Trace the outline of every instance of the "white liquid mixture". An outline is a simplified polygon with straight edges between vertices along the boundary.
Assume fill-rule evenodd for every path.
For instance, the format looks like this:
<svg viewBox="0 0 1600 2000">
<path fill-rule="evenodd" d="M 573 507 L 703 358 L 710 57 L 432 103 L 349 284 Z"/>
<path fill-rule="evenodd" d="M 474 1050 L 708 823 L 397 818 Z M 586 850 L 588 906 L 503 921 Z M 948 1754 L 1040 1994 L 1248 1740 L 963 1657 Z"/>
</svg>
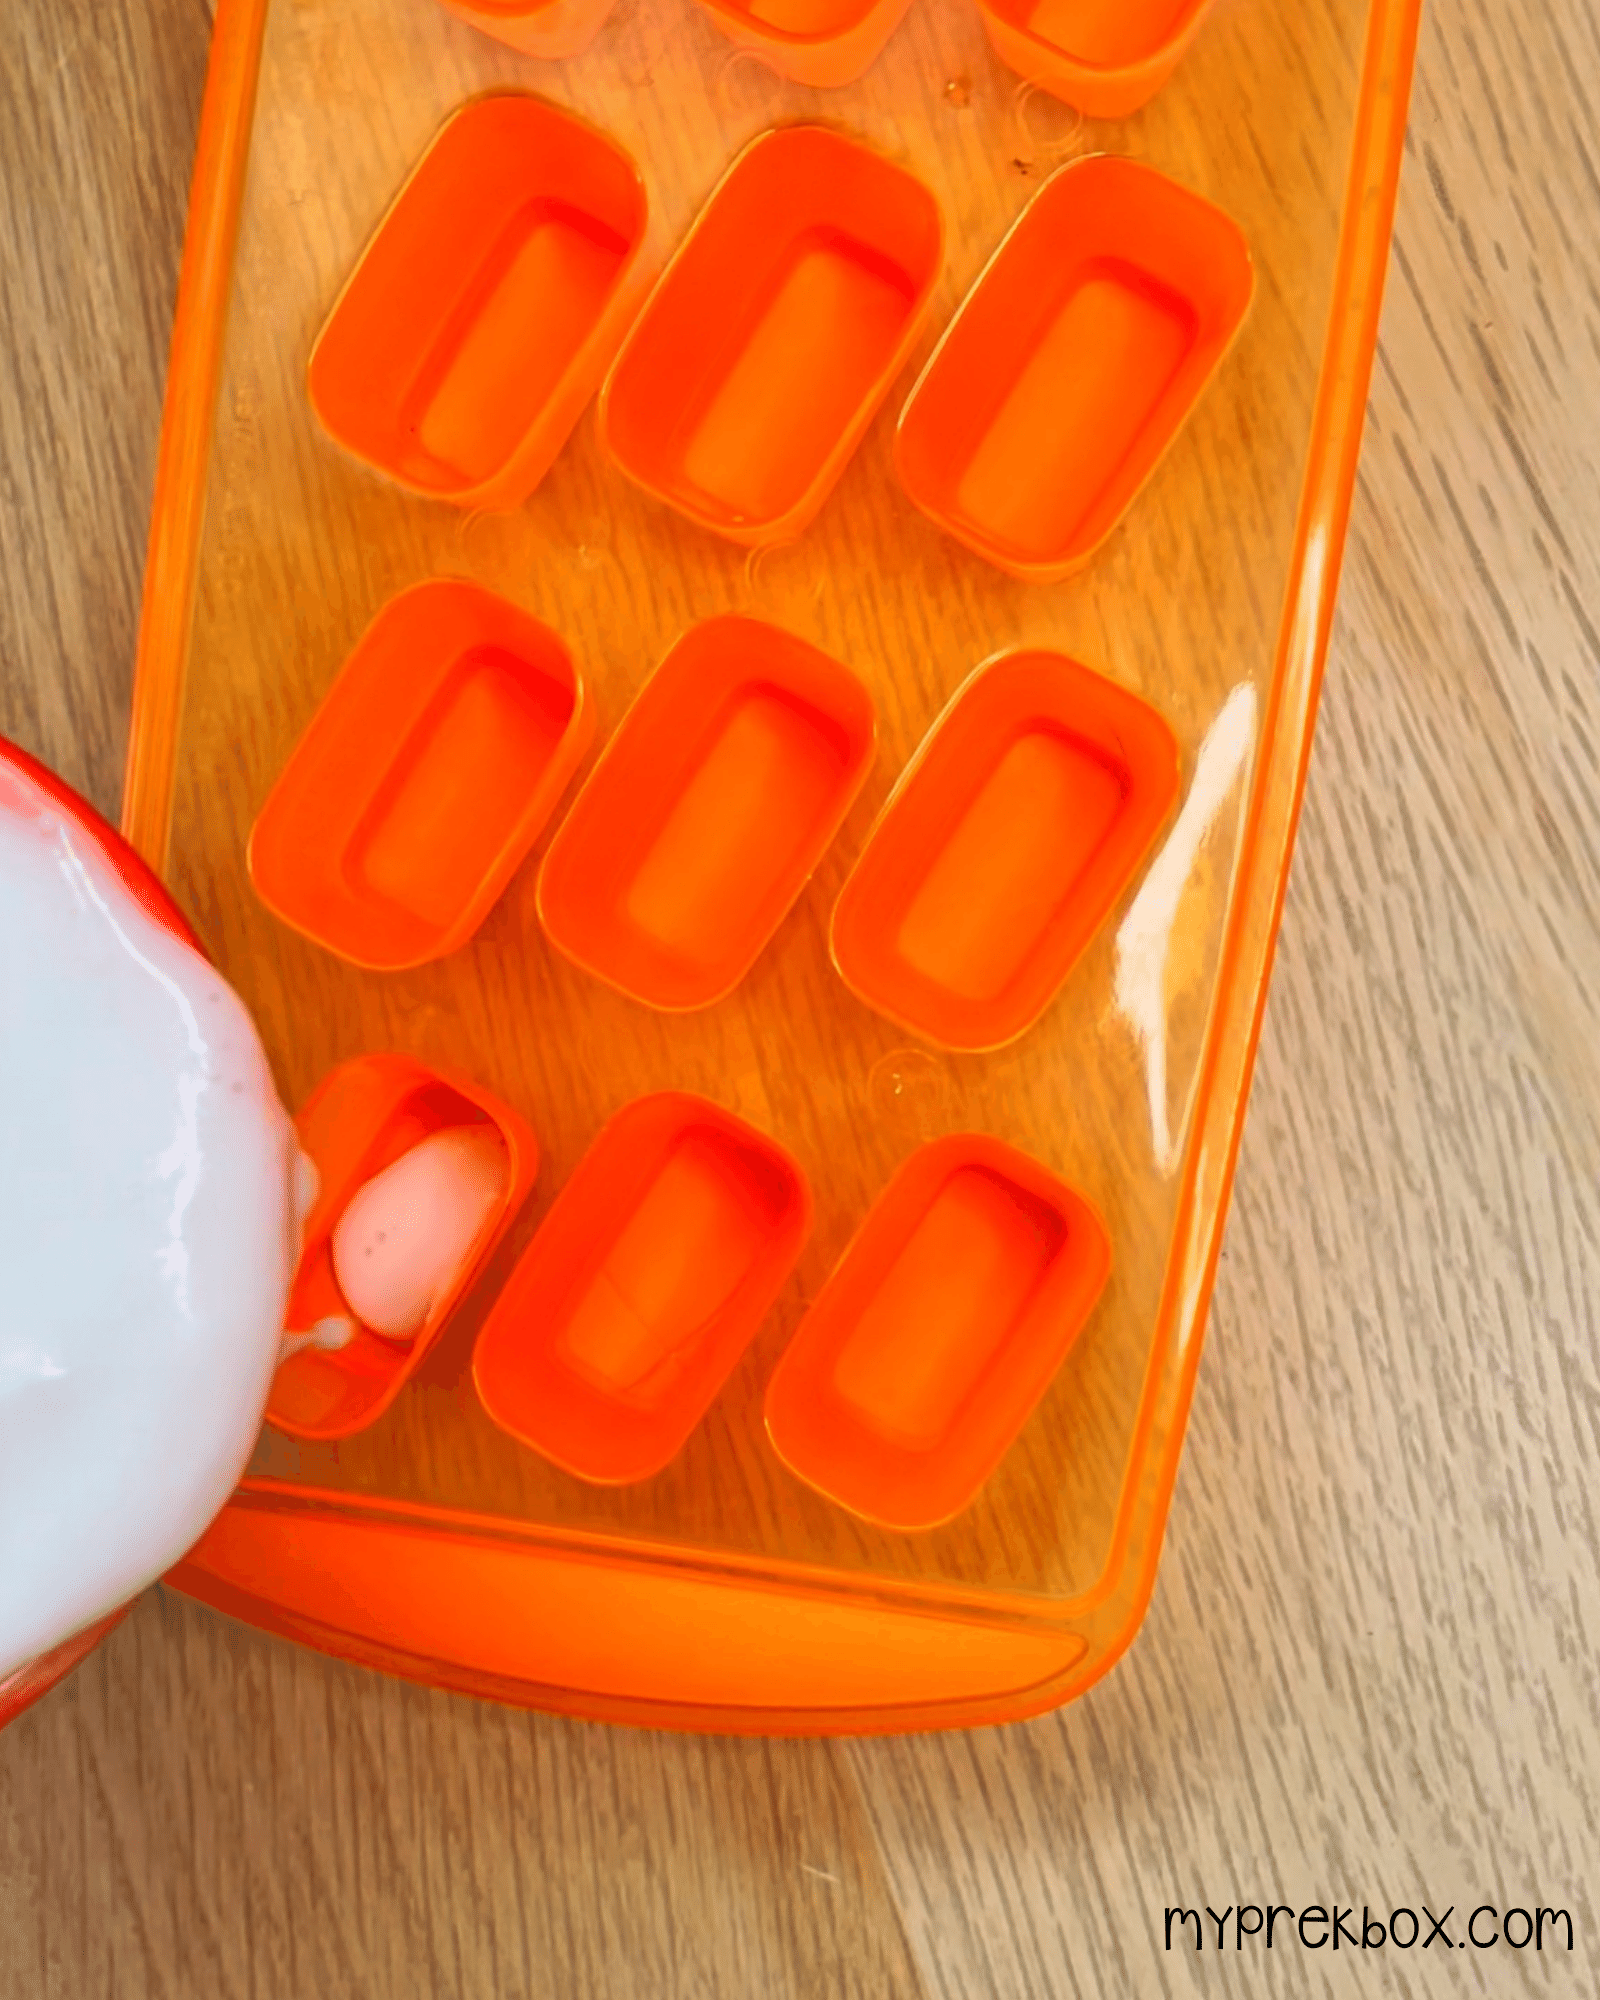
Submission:
<svg viewBox="0 0 1600 2000">
<path fill-rule="evenodd" d="M 237 1483 L 256 1437 L 276 1362 L 307 1188 L 294 1138 L 247 1010 L 217 973 L 135 904 L 95 843 L 28 780 L 0 766 L 0 1677 L 115 1608 L 160 1574 L 197 1539 Z"/>
</svg>

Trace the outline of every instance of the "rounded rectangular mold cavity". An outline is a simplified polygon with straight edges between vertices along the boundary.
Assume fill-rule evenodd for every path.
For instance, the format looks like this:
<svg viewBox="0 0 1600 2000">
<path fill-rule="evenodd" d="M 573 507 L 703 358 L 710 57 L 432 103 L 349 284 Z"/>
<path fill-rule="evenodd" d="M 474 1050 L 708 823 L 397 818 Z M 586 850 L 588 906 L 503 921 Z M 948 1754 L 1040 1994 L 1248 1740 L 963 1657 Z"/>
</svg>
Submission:
<svg viewBox="0 0 1600 2000">
<path fill-rule="evenodd" d="M 1022 580 L 1054 581 L 1085 565 L 1107 538 L 1153 472 L 1236 336 L 1253 294 L 1253 264 L 1242 232 L 1221 210 L 1149 167 L 1103 154 L 1068 164 L 1046 181 L 1004 238 L 938 343 L 900 414 L 894 455 L 902 485 L 919 509 L 972 550 Z"/>
<path fill-rule="evenodd" d="M 1147 851 L 1177 792 L 1179 751 L 1167 723 L 1140 698 L 1063 655 L 1035 649 L 999 655 L 969 676 L 932 728 L 892 791 L 834 908 L 830 945 L 837 970 L 857 996 L 901 1025 L 948 1049 L 986 1052 L 1012 1041 L 1039 1019 Z"/>
<path fill-rule="evenodd" d="M 594 713 L 568 649 L 555 632 L 507 601 L 471 582 L 441 577 L 413 587 L 384 606 L 350 654 L 279 775 L 252 829 L 246 858 L 256 893 L 285 922 L 352 963 L 376 970 L 401 970 L 443 956 L 463 944 L 483 920 L 540 833 L 593 737 Z"/>
<path fill-rule="evenodd" d="M 1112 1257 L 1104 1224 L 1086 1199 L 1027 1156 L 991 1137 L 958 1134 L 930 1143 L 911 1156 L 893 1177 L 811 1307 L 774 1372 L 766 1398 L 767 1431 L 778 1454 L 795 1474 L 843 1506 L 881 1525 L 907 1530 L 936 1527 L 967 1507 L 1014 1440 L 1059 1368 L 1105 1285 Z"/>
<path fill-rule="evenodd" d="M 777 73 L 797 83 L 816 88 L 834 88 L 854 82 L 875 61 L 909 9 L 910 0 L 700 0 L 717 27 L 737 45 L 752 52 Z"/>
<path fill-rule="evenodd" d="M 473 1081 L 396 1054 L 357 1057 L 328 1073 L 295 1118 L 300 1145 L 320 1170 L 320 1191 L 305 1224 L 302 1254 L 287 1310 L 289 1327 L 303 1330 L 328 1314 L 353 1316 L 334 1275 L 330 1240 L 339 1217 L 362 1186 L 433 1132 L 484 1122 L 494 1124 L 506 1146 L 510 1173 L 506 1193 L 448 1291 L 440 1296 L 420 1331 L 408 1342 L 382 1337 L 359 1324 L 351 1343 L 339 1350 L 304 1349 L 279 1366 L 265 1416 L 278 1429 L 303 1440 L 346 1437 L 376 1421 L 419 1365 L 526 1198 L 537 1173 L 538 1147 L 531 1126 L 516 1112 Z"/>
<path fill-rule="evenodd" d="M 876 745 L 872 697 L 852 672 L 807 642 L 763 621 L 730 615 L 702 622 L 679 639 L 639 694 L 549 846 L 538 879 L 538 909 L 547 934 L 564 954 L 611 985 L 658 1010 L 683 1011 L 709 1005 L 736 987 L 784 919 L 835 835 L 870 770 Z"/>
<path fill-rule="evenodd" d="M 918 179 L 858 141 L 817 125 L 770 130 L 750 143 L 729 168 L 662 275 L 612 366 L 598 404 L 601 436 L 614 462 L 631 480 L 701 525 L 748 546 L 793 539 L 813 520 L 910 353 L 943 262 L 943 225 L 935 198 Z"/>
<path fill-rule="evenodd" d="M 690 1093 L 665 1092 L 634 1101 L 607 1123 L 550 1209 L 480 1331 L 473 1359 L 473 1379 L 486 1411 L 504 1430 L 579 1478 L 608 1485 L 644 1480 L 668 1465 L 706 1412 L 779 1293 L 810 1233 L 811 1197 L 802 1170 L 778 1144 L 723 1109 Z"/>
<path fill-rule="evenodd" d="M 507 93 L 477 98 L 449 117 L 403 186 L 355 266 L 313 347 L 308 368 L 309 399 L 328 435 L 352 454 L 413 492 L 474 508 L 518 506 L 538 485 L 597 386 L 646 286 L 647 199 L 637 167 L 615 142 L 569 112 L 532 95 Z"/>
<path fill-rule="evenodd" d="M 534 58 L 556 61 L 569 59 L 585 51 L 612 10 L 615 0 L 531 0 L 474 0 L 442 0 L 442 4 L 451 12 L 488 35 Z"/>
<path fill-rule="evenodd" d="M 1122 119 L 1140 108 L 1164 86 L 1198 33 L 1212 0 L 978 0 L 979 11 L 995 53 L 1011 69 L 1095 119 Z"/>
</svg>

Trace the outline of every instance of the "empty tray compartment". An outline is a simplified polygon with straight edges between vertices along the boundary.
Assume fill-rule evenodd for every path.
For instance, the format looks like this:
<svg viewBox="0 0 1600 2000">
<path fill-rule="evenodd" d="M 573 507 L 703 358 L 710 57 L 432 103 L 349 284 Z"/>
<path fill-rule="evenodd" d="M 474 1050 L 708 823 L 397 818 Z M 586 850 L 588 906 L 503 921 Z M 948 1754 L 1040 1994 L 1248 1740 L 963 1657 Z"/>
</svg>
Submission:
<svg viewBox="0 0 1600 2000">
<path fill-rule="evenodd" d="M 449 10 L 481 31 L 528 55 L 547 60 L 565 60 L 582 52 L 593 39 L 614 5 L 614 0 L 478 0 L 476 0 L 442 0 Z"/>
<path fill-rule="evenodd" d="M 1180 428 L 1239 329 L 1253 292 L 1253 265 L 1242 233 L 1222 211 L 1148 167 L 1107 155 L 1070 163 L 1044 184 L 1008 233 L 945 332 L 905 405 L 896 434 L 896 462 L 905 491 L 924 513 L 979 554 L 1024 580 L 1054 581 L 1086 563 L 1116 526 Z"/>
<path fill-rule="evenodd" d="M 538 1149 L 532 1129 L 514 1110 L 472 1082 L 397 1054 L 379 1054 L 356 1058 L 334 1070 L 318 1086 L 295 1119 L 300 1145 L 320 1170 L 320 1191 L 305 1224 L 303 1250 L 288 1309 L 289 1327 L 304 1330 L 330 1314 L 354 1317 L 335 1277 L 331 1241 L 338 1219 L 362 1187 L 416 1145 L 438 1131 L 489 1122 L 505 1144 L 509 1171 L 506 1192 L 450 1287 L 438 1297 L 419 1332 L 409 1340 L 388 1339 L 359 1324 L 350 1344 L 334 1351 L 305 1348 L 278 1368 L 265 1415 L 276 1428 L 303 1439 L 331 1439 L 349 1435 L 375 1422 L 414 1373 L 531 1189 L 537 1171 Z"/>
<path fill-rule="evenodd" d="M 258 895 L 286 922 L 352 963 L 392 971 L 440 957 L 464 943 L 485 917 L 545 824 L 593 736 L 593 713 L 569 652 L 556 633 L 515 606 L 470 582 L 438 578 L 406 591 L 383 608 L 348 658 L 273 787 L 251 832 L 247 864 Z"/>
<path fill-rule="evenodd" d="M 1164 85 L 1198 33 L 1212 0 L 978 0 L 979 10 L 995 52 L 1013 70 L 1096 119 L 1123 118 L 1141 107 Z"/>
<path fill-rule="evenodd" d="M 831 951 L 842 978 L 868 1005 L 945 1048 L 982 1052 L 1014 1040 L 1043 1013 L 1143 857 L 1172 804 L 1178 781 L 1177 743 L 1163 719 L 1139 698 L 1062 654 L 1021 651 L 997 657 L 970 676 L 930 732 L 893 791 L 834 907 Z"/>
<path fill-rule="evenodd" d="M 613 365 L 600 400 L 601 434 L 616 464 L 639 485 L 707 528 L 751 545 L 793 538 L 814 518 L 910 352 L 942 263 L 943 226 L 934 197 L 917 178 L 857 141 L 821 127 L 788 127 L 758 136 L 735 160 L 669 264 Z"/>
<path fill-rule="evenodd" d="M 908 10 L 910 0 L 701 0 L 714 22 L 732 41 L 758 55 L 772 69 L 799 84 L 828 89 L 855 81 L 876 59 Z"/>
<path fill-rule="evenodd" d="M 606 1125 L 555 1202 L 489 1315 L 476 1344 L 472 1375 L 486 1411 L 504 1430 L 579 1477 L 604 1484 L 643 1480 L 669 1463 L 709 1407 L 784 1284 L 809 1234 L 812 1201 L 801 1169 L 776 1143 L 708 1100 L 671 1091 L 634 1101 Z"/>
<path fill-rule="evenodd" d="M 471 101 L 447 121 L 402 188 L 356 265 L 313 348 L 307 381 L 314 410 L 334 441 L 410 490 L 468 507 L 512 507 L 533 491 L 564 443 L 627 327 L 646 281 L 647 198 L 635 164 L 614 142 L 569 112 L 530 95 L 502 94 Z"/>
<path fill-rule="evenodd" d="M 540 872 L 537 905 L 548 936 L 566 955 L 612 985 L 657 1009 L 684 1010 L 711 1004 L 737 985 L 786 915 L 827 848 L 871 768 L 875 742 L 874 710 L 868 691 L 851 672 L 807 642 L 762 621 L 727 615 L 696 625 L 673 647 L 633 704 L 550 845 Z"/>
<path fill-rule="evenodd" d="M 909 1530 L 938 1526 L 969 1504 L 1020 1430 L 1060 1366 L 1108 1279 L 1111 1253 L 1104 1225 L 1086 1200 L 1032 1159 L 991 1137 L 957 1134 L 924 1146 L 897 1171 L 812 1306 L 774 1372 L 766 1399 L 767 1430 L 780 1457 L 799 1477 L 851 1510 L 883 1525 Z"/>
</svg>

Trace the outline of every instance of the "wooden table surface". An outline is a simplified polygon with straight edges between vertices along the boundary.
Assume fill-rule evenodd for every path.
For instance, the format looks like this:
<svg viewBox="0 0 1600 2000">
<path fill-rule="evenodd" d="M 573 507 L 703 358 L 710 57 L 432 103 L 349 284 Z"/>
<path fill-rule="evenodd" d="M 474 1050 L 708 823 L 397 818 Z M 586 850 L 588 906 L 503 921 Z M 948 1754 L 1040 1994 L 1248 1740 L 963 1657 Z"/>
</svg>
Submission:
<svg viewBox="0 0 1600 2000">
<path fill-rule="evenodd" d="M 1425 26 L 1383 338 L 1313 772 L 1200 1386 L 1153 1609 L 1132 1655 L 1086 1699 L 1054 1718 L 965 1736 L 843 1744 L 678 1739 L 511 1713 L 385 1681 L 233 1626 L 171 1593 L 152 1592 L 85 1668 L 0 1737 L 0 1995 L 257 1995 L 826 1996 L 1600 1992 L 1600 1345 L 1600 449 L 1600 16 L 1591 0 L 1433 0 Z M 0 43 L 0 726 L 115 813 L 165 355 L 209 21 L 203 0 L 17 0 Z M 1294 1944 L 1164 1952 L 1166 1905 L 1454 1906 L 1453 1937 L 1476 1904 L 1566 1907 L 1575 1950 L 1383 1950 L 1353 1968 Z"/>
</svg>

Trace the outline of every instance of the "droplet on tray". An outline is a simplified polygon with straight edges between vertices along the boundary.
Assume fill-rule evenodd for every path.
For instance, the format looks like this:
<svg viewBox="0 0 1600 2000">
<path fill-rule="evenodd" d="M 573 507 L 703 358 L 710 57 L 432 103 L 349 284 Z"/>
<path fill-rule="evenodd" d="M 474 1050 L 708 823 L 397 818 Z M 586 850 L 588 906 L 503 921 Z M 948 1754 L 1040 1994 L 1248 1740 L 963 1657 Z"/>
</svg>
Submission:
<svg viewBox="0 0 1600 2000">
<path fill-rule="evenodd" d="M 951 1084 L 948 1069 L 939 1058 L 923 1050 L 904 1048 L 891 1051 L 876 1062 L 869 1076 L 868 1095 L 874 1115 L 922 1138 L 940 1130 L 950 1108 Z"/>
</svg>

